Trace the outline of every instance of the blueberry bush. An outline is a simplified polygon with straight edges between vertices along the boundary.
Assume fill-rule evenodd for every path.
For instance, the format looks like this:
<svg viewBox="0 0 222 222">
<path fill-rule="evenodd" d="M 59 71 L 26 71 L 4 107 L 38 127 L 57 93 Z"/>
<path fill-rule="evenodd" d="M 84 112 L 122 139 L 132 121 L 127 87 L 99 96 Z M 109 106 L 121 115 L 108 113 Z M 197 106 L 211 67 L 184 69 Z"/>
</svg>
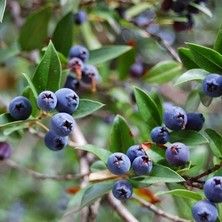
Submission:
<svg viewBox="0 0 222 222">
<path fill-rule="evenodd" d="M 222 102 L 222 28 L 221 24 L 222 7 L 221 0 L 103 0 L 40 0 L 30 1 L 0 0 L 0 187 L 1 191 L 0 214 L 0 222 L 55 222 L 94 222 L 107 221 L 113 222 L 162 221 L 187 222 L 191 221 L 204 222 L 222 222 Z"/>
</svg>

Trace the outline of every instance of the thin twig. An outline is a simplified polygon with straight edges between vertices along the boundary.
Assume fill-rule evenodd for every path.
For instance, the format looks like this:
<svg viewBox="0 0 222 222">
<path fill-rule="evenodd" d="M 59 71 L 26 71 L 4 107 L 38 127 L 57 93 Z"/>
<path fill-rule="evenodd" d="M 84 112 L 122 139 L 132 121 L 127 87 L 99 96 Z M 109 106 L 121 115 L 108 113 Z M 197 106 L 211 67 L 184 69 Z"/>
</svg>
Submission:
<svg viewBox="0 0 222 222">
<path fill-rule="evenodd" d="M 38 179 L 47 180 L 45 179 L 58 180 L 67 180 L 80 179 L 88 175 L 88 174 L 77 175 L 73 174 L 59 175 L 48 175 L 40 173 L 30 169 L 23 166 L 22 166 L 14 161 L 10 159 L 3 161 L 2 163 L 13 169 L 22 173 L 26 175 L 32 176 L 33 178 Z"/>
<path fill-rule="evenodd" d="M 139 222 L 131 213 L 121 202 L 122 201 L 117 200 L 110 192 L 108 195 L 108 200 L 110 204 L 111 204 L 114 209 L 125 222 Z"/>
<path fill-rule="evenodd" d="M 136 200 L 145 207 L 149 209 L 157 215 L 165 218 L 169 219 L 174 222 L 190 222 L 190 220 L 188 220 L 181 218 L 177 216 L 175 216 L 164 211 L 160 209 L 154 205 L 135 195 L 133 195 L 132 198 Z"/>
</svg>

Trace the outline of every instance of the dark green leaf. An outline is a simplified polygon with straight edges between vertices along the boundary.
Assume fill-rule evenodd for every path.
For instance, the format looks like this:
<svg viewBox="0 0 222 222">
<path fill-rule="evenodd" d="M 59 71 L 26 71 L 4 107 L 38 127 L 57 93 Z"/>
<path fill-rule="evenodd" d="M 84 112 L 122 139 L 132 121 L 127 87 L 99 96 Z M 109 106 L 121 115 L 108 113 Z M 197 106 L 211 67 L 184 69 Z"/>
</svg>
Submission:
<svg viewBox="0 0 222 222">
<path fill-rule="evenodd" d="M 191 91 L 188 96 L 185 104 L 185 110 L 188 112 L 195 112 L 199 106 L 200 104 L 200 96 L 198 90 L 195 89 Z"/>
<path fill-rule="evenodd" d="M 216 39 L 214 45 L 214 50 L 215 50 L 220 53 L 222 53 L 222 24 L 218 31 Z"/>
<path fill-rule="evenodd" d="M 39 49 L 43 47 L 45 45 L 47 38 L 48 26 L 51 15 L 51 6 L 47 6 L 39 10 L 32 13 L 27 17 L 26 21 L 21 29 L 19 38 L 19 42 L 23 50 L 27 50 L 27 51 L 35 49 Z"/>
<path fill-rule="evenodd" d="M 151 98 L 152 98 L 156 105 L 159 111 L 161 117 L 162 119 L 163 111 L 163 101 L 158 92 L 156 89 L 152 89 L 149 94 Z"/>
<path fill-rule="evenodd" d="M 178 131 L 174 131 L 170 133 L 170 142 L 172 143 L 176 142 L 180 142 L 186 144 L 188 146 L 193 146 L 202 144 L 207 143 L 209 143 L 208 139 L 199 132 L 191 130 L 182 130 Z"/>
<path fill-rule="evenodd" d="M 76 118 L 82 118 L 86 116 L 91 114 L 104 106 L 105 105 L 99 102 L 87 99 L 80 99 L 79 104 L 79 105 L 76 111 L 75 111 L 73 116 Z"/>
<path fill-rule="evenodd" d="M 147 82 L 156 83 L 161 84 L 167 82 L 171 80 L 179 74 L 180 74 L 181 70 L 181 64 L 175 61 L 171 60 L 166 60 L 168 61 L 164 61 L 160 62 L 153 67 L 146 73 L 145 77 L 144 77 Z"/>
<path fill-rule="evenodd" d="M 154 165 L 152 170 L 151 173 L 142 180 L 140 182 L 147 184 L 151 184 L 163 182 L 164 183 L 172 183 L 181 182 L 185 180 L 177 173 L 171 169 L 165 166 L 161 165 Z"/>
<path fill-rule="evenodd" d="M 210 48 L 195 44 L 191 43 L 187 43 L 188 46 L 191 52 L 195 62 L 199 65 L 200 68 L 204 69 L 209 72 L 222 73 L 222 55 L 220 54 L 216 51 Z"/>
<path fill-rule="evenodd" d="M 113 185 L 113 181 L 104 181 L 99 183 L 93 184 L 86 190 L 83 196 L 83 197 L 80 208 L 79 210 L 86 206 L 87 206 L 93 203 L 93 202 L 107 193 L 111 190 Z"/>
<path fill-rule="evenodd" d="M 94 65 L 106 62 L 118 57 L 119 56 L 124 53 L 125 53 L 131 49 L 131 47 L 129 46 L 120 45 L 116 45 L 114 46 L 104 46 L 98 49 L 97 49 L 90 51 L 90 55 L 89 62 L 90 64 L 94 64 Z"/>
<path fill-rule="evenodd" d="M 141 116 L 148 125 L 149 128 L 151 129 L 157 126 L 162 124 L 162 120 L 161 115 L 159 111 L 157 106 L 151 97 L 146 93 L 142 90 L 136 87 L 135 87 L 134 91 L 136 99 L 137 106 Z"/>
<path fill-rule="evenodd" d="M 120 80 L 123 80 L 127 78 L 128 76 L 129 78 L 129 73 L 130 67 L 135 61 L 135 55 L 136 51 L 134 47 L 132 50 L 130 50 L 127 52 L 119 56 L 118 60 L 118 64 L 117 67 L 118 73 Z"/>
<path fill-rule="evenodd" d="M 95 155 L 105 163 L 106 163 L 108 158 L 111 154 L 111 152 L 103 148 L 101 148 L 97 146 L 89 144 L 79 147 L 76 147 L 76 149 L 84 150 L 92 153 Z"/>
<path fill-rule="evenodd" d="M 6 4 L 6 0 L 0 0 L 0 24 L 2 22 L 5 10 Z"/>
<path fill-rule="evenodd" d="M 210 74 L 208 72 L 202 69 L 192 69 L 190 70 L 189 70 L 184 73 L 176 80 L 175 85 L 177 85 L 185 83 L 191 81 L 200 81 L 200 82 L 204 79 L 207 74 Z"/>
<path fill-rule="evenodd" d="M 178 49 L 178 53 L 181 60 L 186 69 L 194 69 L 199 67 L 195 62 L 193 57 L 189 49 L 188 48 L 180 47 Z"/>
<path fill-rule="evenodd" d="M 221 158 L 222 156 L 222 136 L 214 130 L 209 128 L 207 129 L 205 129 L 205 131 L 209 137 L 210 139 L 210 147 L 212 151 L 216 157 Z"/>
<path fill-rule="evenodd" d="M 121 152 L 125 153 L 126 151 L 130 146 L 134 145 L 134 142 L 131 131 L 124 118 L 119 115 L 117 115 L 114 120 L 112 128 L 110 137 L 110 141 L 109 148 L 111 152 Z"/>
<path fill-rule="evenodd" d="M 52 37 L 52 41 L 57 51 L 61 52 L 64 56 L 67 56 L 70 48 L 72 46 L 73 34 L 73 14 L 74 13 L 70 12 L 64 16 L 58 23 L 56 27 Z"/>
<path fill-rule="evenodd" d="M 61 65 L 58 55 L 52 43 L 53 42 L 50 42 L 40 63 L 37 68 L 33 77 L 33 84 L 35 87 L 38 93 L 40 93 L 45 90 L 50 90 L 54 92 L 60 88 L 60 84 L 61 76 L 62 72 Z"/>
<path fill-rule="evenodd" d="M 187 198 L 193 200 L 197 200 L 197 201 L 202 199 L 202 196 L 199 194 L 193 191 L 182 189 L 174 189 L 176 190 L 165 191 L 161 191 L 157 193 L 154 194 L 157 195 L 163 195 L 168 194 L 180 197 Z"/>
</svg>

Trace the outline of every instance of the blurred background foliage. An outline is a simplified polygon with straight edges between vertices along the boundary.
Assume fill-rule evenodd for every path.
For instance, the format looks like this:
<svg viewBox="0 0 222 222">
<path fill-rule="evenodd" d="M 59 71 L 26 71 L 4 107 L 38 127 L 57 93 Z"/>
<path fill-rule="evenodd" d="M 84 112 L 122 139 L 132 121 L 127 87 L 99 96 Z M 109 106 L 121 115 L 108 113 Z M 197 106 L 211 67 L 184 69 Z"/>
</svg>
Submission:
<svg viewBox="0 0 222 222">
<path fill-rule="evenodd" d="M 163 102 L 169 101 L 181 106 L 193 109 L 192 100 L 186 105 L 187 98 L 192 88 L 192 83 L 185 84 L 176 88 L 173 84 L 177 77 L 185 71 L 184 67 L 175 65 L 178 69 L 174 75 L 160 83 L 160 78 L 154 81 L 141 77 L 137 78 L 130 76 L 129 67 L 138 60 L 142 62 L 147 73 L 154 65 L 164 61 L 172 61 L 172 57 L 160 42 L 162 38 L 176 52 L 178 47 L 185 46 L 185 42 L 191 42 L 212 47 L 222 20 L 222 7 L 221 0 L 214 0 L 207 2 L 206 6 L 212 15 L 201 12 L 193 16 L 193 25 L 191 29 L 180 32 L 175 31 L 172 25 L 175 20 L 185 20 L 184 16 L 171 11 L 165 12 L 161 11 L 161 0 L 141 0 L 123 1 L 119 0 L 95 1 L 64 0 L 56 1 L 51 0 L 19 1 L 8 0 L 3 20 L 0 26 L 0 113 L 4 113 L 11 99 L 17 95 L 21 95 L 27 83 L 22 74 L 26 73 L 32 76 L 39 62 L 50 39 L 52 40 L 60 54 L 64 74 L 63 84 L 68 73 L 66 67 L 68 51 L 71 46 L 77 44 L 83 44 L 91 51 L 106 45 L 128 45 L 134 48 L 110 61 L 101 62 L 97 61 L 97 67 L 100 72 L 102 79 L 95 94 L 85 87 L 80 87 L 77 92 L 81 98 L 87 98 L 99 101 L 107 105 L 103 109 L 77 121 L 89 144 L 95 144 L 102 147 L 109 147 L 112 122 L 117 114 L 124 116 L 131 129 L 136 144 L 150 140 L 149 128 L 137 113 L 133 92 L 133 86 L 138 86 L 147 92 L 151 92 L 155 99 L 156 91 L 161 97 Z M 64 181 L 44 180 L 36 179 L 9 168 L 2 164 L 0 168 L 0 187 L 1 191 L 0 214 L 0 222 L 33 222 L 42 221 L 47 222 L 60 221 L 68 204 L 79 185 L 79 180 Z M 21 165 L 38 172 L 49 175 L 74 173 L 78 174 L 79 170 L 78 158 L 71 148 L 55 153 L 45 148 L 43 140 L 20 129 L 10 134 L 5 131 L 0 131 L 0 139 L 9 141 L 13 148 L 13 159 Z M 203 113 L 206 119 L 206 128 L 210 127 L 222 133 L 221 120 L 222 120 L 220 99 L 215 99 L 209 107 L 193 103 L 197 110 Z M 199 165 L 190 171 L 190 175 L 195 175 L 213 163 L 208 161 L 213 156 L 204 144 L 192 149 L 192 161 Z M 186 217 L 190 214 L 184 199 L 165 196 L 161 198 L 160 207 L 169 212 Z M 142 221 L 159 221 L 153 214 L 142 207 L 128 201 L 127 206 L 134 215 Z M 116 214 L 105 201 L 99 209 L 97 221 L 110 221 L 106 218 L 112 218 L 112 222 L 121 221 L 120 217 Z M 73 21 L 73 16 L 80 8 L 86 10 L 88 17 L 88 21 L 78 27 Z M 140 15 L 147 17 L 151 25 L 144 27 L 134 23 Z M 149 187 L 154 192 L 168 188 L 162 185 Z M 158 35 L 153 34 L 155 27 L 158 31 Z M 124 11 L 125 17 L 121 15 L 120 8 Z M 31 21 L 31 25 L 26 24 Z M 94 57 L 90 57 L 90 62 Z"/>
</svg>

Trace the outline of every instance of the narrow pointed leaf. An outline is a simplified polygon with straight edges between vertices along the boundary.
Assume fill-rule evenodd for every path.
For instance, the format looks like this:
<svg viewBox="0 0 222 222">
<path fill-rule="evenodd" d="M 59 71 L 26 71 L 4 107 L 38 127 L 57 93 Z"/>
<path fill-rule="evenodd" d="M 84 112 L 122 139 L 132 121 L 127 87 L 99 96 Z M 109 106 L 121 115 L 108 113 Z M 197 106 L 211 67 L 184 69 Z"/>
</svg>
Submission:
<svg viewBox="0 0 222 222">
<path fill-rule="evenodd" d="M 117 115 L 114 120 L 111 132 L 110 139 L 110 143 L 109 148 L 111 152 L 121 152 L 125 153 L 126 151 L 130 146 L 134 145 L 134 140 L 131 131 L 124 118 L 119 115 Z"/>
<path fill-rule="evenodd" d="M 26 21 L 22 27 L 20 32 L 19 41 L 21 48 L 28 51 L 35 49 L 39 49 L 43 47 L 46 43 L 46 42 L 48 35 L 48 26 L 51 15 L 51 6 L 47 6 L 39 10 L 32 13 L 27 17 Z"/>
<path fill-rule="evenodd" d="M 215 50 L 221 54 L 222 54 L 222 26 L 221 26 L 218 31 L 217 34 L 217 35 L 214 45 L 214 50 Z"/>
<path fill-rule="evenodd" d="M 5 10 L 6 4 L 6 0 L 0 0 L 0 24 L 3 20 L 3 18 Z"/>
<path fill-rule="evenodd" d="M 32 80 L 33 84 L 35 87 L 38 93 L 40 93 L 45 90 L 50 90 L 54 92 L 60 88 L 60 83 L 62 71 L 61 68 L 61 64 L 57 53 L 52 43 L 53 42 L 50 42 L 41 61 L 36 70 Z"/>
<path fill-rule="evenodd" d="M 191 2 L 188 4 L 190 5 L 197 9 L 201 12 L 210 17 L 214 16 L 213 15 L 211 11 L 209 10 L 210 9 L 205 6 L 204 5 Z"/>
</svg>

